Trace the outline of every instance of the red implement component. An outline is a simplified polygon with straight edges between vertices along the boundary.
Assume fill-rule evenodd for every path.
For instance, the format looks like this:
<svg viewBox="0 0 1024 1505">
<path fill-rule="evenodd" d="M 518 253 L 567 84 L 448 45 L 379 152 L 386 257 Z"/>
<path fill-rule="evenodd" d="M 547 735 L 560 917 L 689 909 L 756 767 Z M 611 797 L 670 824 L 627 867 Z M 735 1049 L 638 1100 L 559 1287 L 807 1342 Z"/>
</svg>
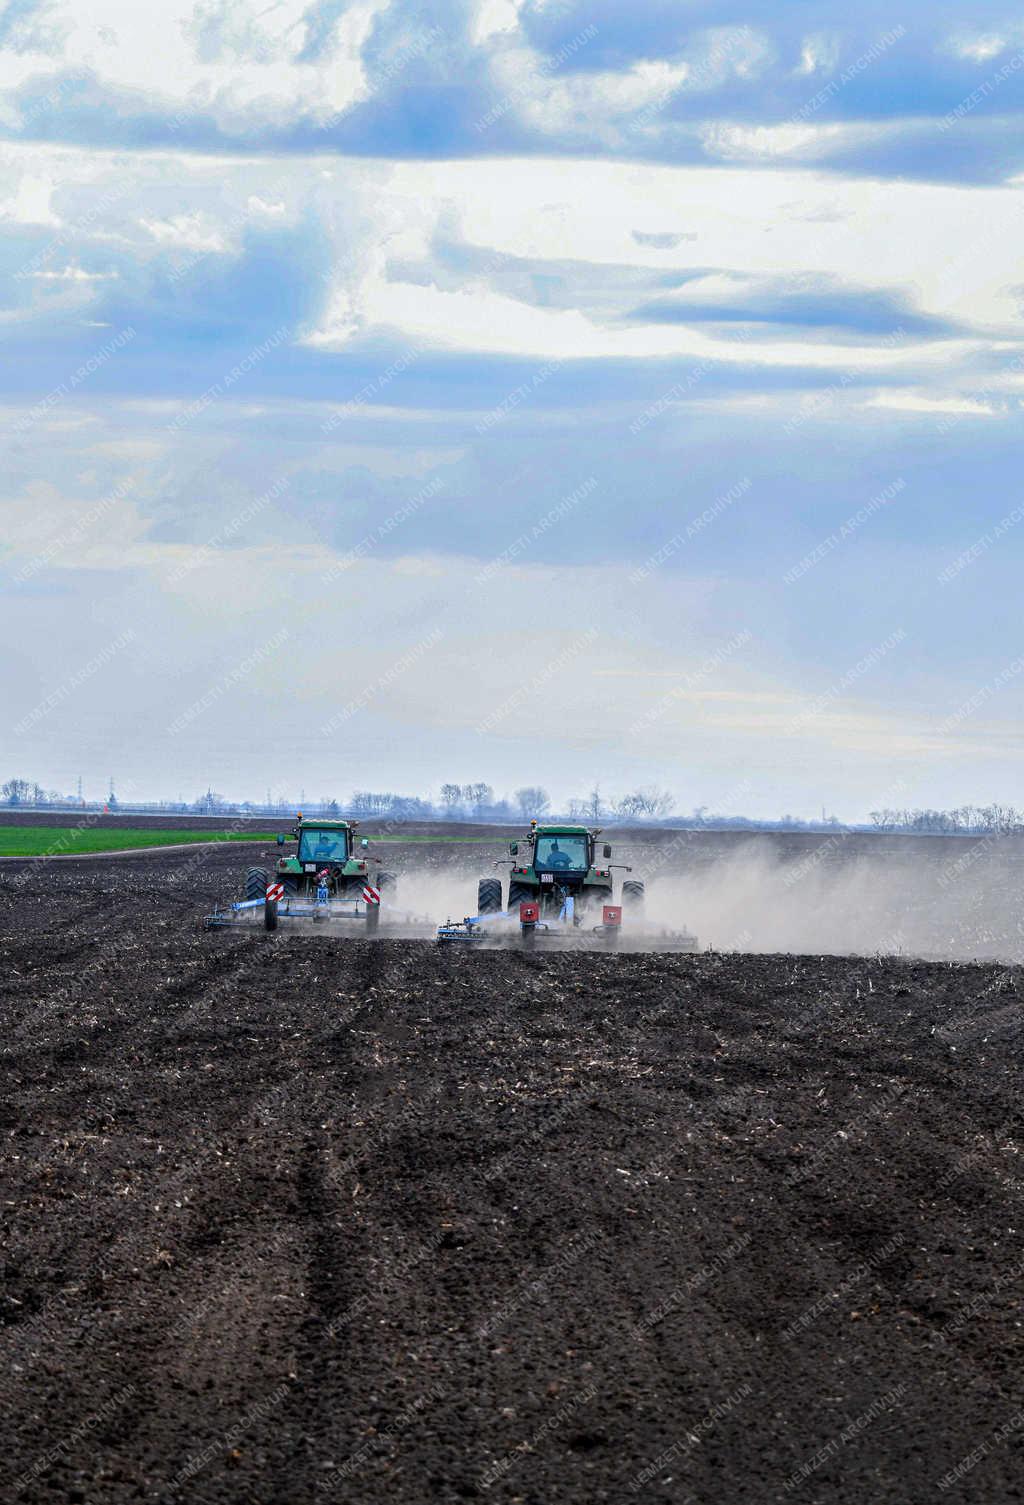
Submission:
<svg viewBox="0 0 1024 1505">
<path fill-rule="evenodd" d="M 622 907 L 618 905 L 603 905 L 602 916 L 603 924 L 609 927 L 622 925 Z"/>
<path fill-rule="evenodd" d="M 380 905 L 380 891 L 367 883 L 363 889 L 363 898 L 368 905 Z"/>
<path fill-rule="evenodd" d="M 266 893 L 266 899 L 270 902 L 276 902 L 282 900 L 284 893 L 284 889 L 282 884 L 273 883 L 267 886 Z"/>
<path fill-rule="evenodd" d="M 520 920 L 523 925 L 531 925 L 535 924 L 539 921 L 540 913 L 540 907 L 538 903 L 533 901 L 521 901 L 519 906 Z"/>
</svg>

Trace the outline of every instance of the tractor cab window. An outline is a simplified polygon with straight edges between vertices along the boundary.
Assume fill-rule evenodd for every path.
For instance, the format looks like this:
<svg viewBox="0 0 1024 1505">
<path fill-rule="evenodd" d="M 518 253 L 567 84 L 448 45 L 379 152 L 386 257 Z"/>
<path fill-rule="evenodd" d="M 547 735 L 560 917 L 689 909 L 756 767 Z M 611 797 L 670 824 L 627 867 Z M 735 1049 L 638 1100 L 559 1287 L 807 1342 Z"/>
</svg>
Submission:
<svg viewBox="0 0 1024 1505">
<path fill-rule="evenodd" d="M 300 862 L 317 862 L 340 863 L 347 860 L 347 837 L 345 831 L 315 830 L 302 830 L 297 856 Z"/>
<path fill-rule="evenodd" d="M 587 837 L 580 835 L 546 836 L 537 837 L 534 861 L 534 868 L 539 871 L 586 871 L 589 866 Z"/>
</svg>

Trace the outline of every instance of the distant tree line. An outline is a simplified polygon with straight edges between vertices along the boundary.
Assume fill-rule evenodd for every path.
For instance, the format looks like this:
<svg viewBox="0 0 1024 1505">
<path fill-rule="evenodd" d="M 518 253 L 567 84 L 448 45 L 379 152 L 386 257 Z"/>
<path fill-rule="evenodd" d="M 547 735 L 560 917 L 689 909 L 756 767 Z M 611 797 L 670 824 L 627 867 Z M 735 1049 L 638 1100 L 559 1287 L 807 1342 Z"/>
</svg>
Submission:
<svg viewBox="0 0 1024 1505">
<path fill-rule="evenodd" d="M 1011 806 L 993 804 L 985 806 L 966 805 L 950 810 L 920 809 L 885 809 L 869 812 L 872 825 L 878 830 L 942 834 L 1007 834 L 1024 830 L 1024 813 Z"/>
<path fill-rule="evenodd" d="M 4 804 L 13 806 L 54 803 L 64 799 L 58 792 L 45 790 L 37 783 L 18 778 L 14 778 L 6 781 L 0 788 L 0 798 Z"/>
<path fill-rule="evenodd" d="M 326 817 L 373 817 L 400 820 L 427 820 L 440 819 L 502 823 L 548 817 L 595 824 L 606 819 L 632 820 L 663 819 L 673 811 L 675 801 L 670 793 L 648 785 L 615 799 L 606 799 L 596 784 L 586 797 L 571 798 L 563 810 L 555 807 L 547 790 L 541 786 L 522 786 L 508 796 L 498 796 L 490 783 L 479 781 L 471 783 L 443 783 L 438 800 L 388 791 L 356 790 L 346 799 L 328 795 L 304 802 L 305 812 Z M 292 813 L 297 807 L 295 800 L 231 802 L 210 787 L 193 801 L 139 802 L 128 808 L 207 815 L 263 813 Z M 0 804 L 10 807 L 76 807 L 87 802 L 73 796 L 43 789 L 38 783 L 14 777 L 0 787 Z M 113 791 L 102 800 L 87 803 L 118 807 Z"/>
<path fill-rule="evenodd" d="M 559 807 L 542 786 L 523 786 L 500 798 L 487 782 L 441 784 L 438 799 L 387 791 L 355 790 L 346 798 L 328 795 L 304 802 L 286 798 L 233 802 L 210 788 L 192 801 L 118 802 L 113 790 L 99 800 L 85 801 L 77 795 L 63 795 L 25 778 L 10 778 L 0 786 L 0 807 L 51 809 L 107 808 L 144 813 L 257 816 L 292 816 L 300 807 L 307 814 L 330 818 L 373 818 L 398 821 L 456 820 L 506 824 L 548 818 L 583 824 L 661 822 L 703 829 L 826 832 L 841 830 L 869 830 L 923 834 L 1000 834 L 1024 832 L 1024 813 L 1009 805 L 966 805 L 950 810 L 884 808 L 870 812 L 869 823 L 845 826 L 833 815 L 810 821 L 789 815 L 768 819 L 716 813 L 701 805 L 687 815 L 675 814 L 674 796 L 656 786 L 644 786 L 620 796 L 606 797 L 596 782 L 586 795 L 572 797 Z"/>
</svg>

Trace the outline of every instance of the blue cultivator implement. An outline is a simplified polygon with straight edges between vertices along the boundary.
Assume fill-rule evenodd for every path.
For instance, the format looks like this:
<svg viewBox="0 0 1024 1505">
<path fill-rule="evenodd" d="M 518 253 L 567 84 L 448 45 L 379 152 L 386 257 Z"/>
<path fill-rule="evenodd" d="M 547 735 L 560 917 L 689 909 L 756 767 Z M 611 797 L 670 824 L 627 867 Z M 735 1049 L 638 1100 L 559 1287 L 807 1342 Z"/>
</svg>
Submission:
<svg viewBox="0 0 1024 1505">
<path fill-rule="evenodd" d="M 249 925 L 262 918 L 265 929 L 272 931 L 277 929 L 280 922 L 297 920 L 316 923 L 328 923 L 334 921 L 353 921 L 361 923 L 368 932 L 374 932 L 379 924 L 381 909 L 381 891 L 366 881 L 360 892 L 339 896 L 333 892 L 325 874 L 321 874 L 315 888 L 301 894 L 286 894 L 282 883 L 272 881 L 266 885 L 265 894 L 219 906 L 203 919 L 203 928 L 207 930 Z"/>
</svg>

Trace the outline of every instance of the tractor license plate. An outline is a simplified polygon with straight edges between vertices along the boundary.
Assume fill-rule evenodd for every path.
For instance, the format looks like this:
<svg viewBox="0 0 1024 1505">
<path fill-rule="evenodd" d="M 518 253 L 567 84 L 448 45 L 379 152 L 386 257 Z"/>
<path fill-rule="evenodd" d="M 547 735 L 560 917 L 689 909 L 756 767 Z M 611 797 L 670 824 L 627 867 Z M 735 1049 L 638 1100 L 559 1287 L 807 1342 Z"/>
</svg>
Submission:
<svg viewBox="0 0 1024 1505">
<path fill-rule="evenodd" d="M 315 863 L 305 863 L 302 870 L 307 873 L 315 873 L 317 870 Z"/>
<path fill-rule="evenodd" d="M 553 883 L 553 873 L 545 873 L 540 875 L 540 883 Z"/>
</svg>

